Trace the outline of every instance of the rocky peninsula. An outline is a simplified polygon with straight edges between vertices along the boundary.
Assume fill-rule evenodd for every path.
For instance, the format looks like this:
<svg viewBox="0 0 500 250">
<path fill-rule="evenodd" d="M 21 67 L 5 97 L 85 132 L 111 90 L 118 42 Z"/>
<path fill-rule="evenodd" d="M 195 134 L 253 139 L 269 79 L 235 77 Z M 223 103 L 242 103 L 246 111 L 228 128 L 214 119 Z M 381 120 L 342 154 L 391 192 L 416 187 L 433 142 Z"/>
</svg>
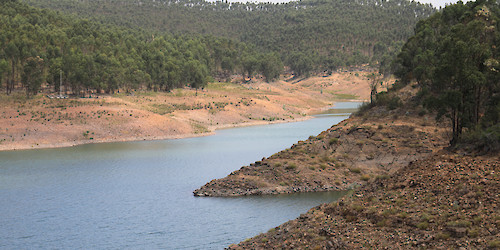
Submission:
<svg viewBox="0 0 500 250">
<path fill-rule="evenodd" d="M 436 122 L 433 114 L 423 114 L 417 110 L 409 112 L 404 108 L 391 109 L 385 106 L 370 109 L 370 114 L 358 114 L 338 124 L 316 136 L 311 136 L 308 140 L 300 141 L 287 149 L 235 171 L 225 178 L 213 180 L 193 192 L 195 196 L 234 196 L 342 190 L 350 189 L 364 184 L 370 181 L 393 173 L 413 161 L 424 158 L 441 149 L 447 144 L 448 140 L 445 128 Z M 399 92 L 402 107 L 411 105 L 411 99 L 414 89 L 408 87 Z"/>
<path fill-rule="evenodd" d="M 393 94 L 400 100 L 395 107 L 391 105 L 376 105 L 367 112 L 362 111 L 317 136 L 312 137 L 270 157 L 241 168 L 224 178 L 212 181 L 194 192 L 198 196 L 230 196 L 352 189 L 349 194 L 340 200 L 313 208 L 298 218 L 271 229 L 267 232 L 233 245 L 228 249 L 362 249 L 366 248 L 387 249 L 500 249 L 500 156 L 494 152 L 475 152 L 465 148 L 447 148 L 450 137 L 445 121 L 435 121 L 435 114 L 427 113 L 423 107 L 415 104 L 415 87 L 409 86 Z"/>
</svg>

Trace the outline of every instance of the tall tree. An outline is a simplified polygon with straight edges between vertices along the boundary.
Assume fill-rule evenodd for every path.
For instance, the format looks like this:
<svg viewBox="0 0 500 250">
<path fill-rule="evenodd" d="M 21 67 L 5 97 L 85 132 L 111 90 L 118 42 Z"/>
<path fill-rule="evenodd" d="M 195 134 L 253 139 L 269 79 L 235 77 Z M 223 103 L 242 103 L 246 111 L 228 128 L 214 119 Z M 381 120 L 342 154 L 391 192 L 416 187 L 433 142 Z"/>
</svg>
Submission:
<svg viewBox="0 0 500 250">
<path fill-rule="evenodd" d="M 2 82 L 4 74 L 8 71 L 9 66 L 7 61 L 4 59 L 0 59 L 0 83 Z"/>
<path fill-rule="evenodd" d="M 265 54 L 261 57 L 261 61 L 260 70 L 265 78 L 267 82 L 269 82 L 279 77 L 283 70 L 283 64 L 277 53 L 267 53 L 269 54 Z"/>
<path fill-rule="evenodd" d="M 4 50 L 7 57 L 10 61 L 10 66 L 11 68 L 9 74 L 9 78 L 7 82 L 6 89 L 6 94 L 10 94 L 14 88 L 15 85 L 16 71 L 20 57 L 20 52 L 17 46 L 14 42 L 9 42 Z"/>
<path fill-rule="evenodd" d="M 36 94 L 39 90 L 44 79 L 43 70 L 43 59 L 38 56 L 32 57 L 27 58 L 26 62 L 23 68 L 22 76 L 21 78 L 26 90 L 26 95 L 28 98 Z"/>
<path fill-rule="evenodd" d="M 471 131 L 477 130 L 480 125 L 485 129 L 494 127 L 490 120 L 498 121 L 499 114 L 497 109 L 499 100 L 498 95 L 499 63 L 498 44 L 500 40 L 498 23 L 500 7 L 496 1 L 478 1 L 465 4 L 461 2 L 446 7 L 443 11 L 417 24 L 416 35 L 409 39 L 398 56 L 397 62 L 398 68 L 397 75 L 405 82 L 416 80 L 421 88 L 421 96 L 424 104 L 428 107 L 438 111 L 438 117 L 444 116 L 450 119 L 452 134 L 451 144 L 455 144 L 459 141 L 464 130 Z M 498 139 L 500 142 L 500 127 L 498 131 Z"/>
</svg>

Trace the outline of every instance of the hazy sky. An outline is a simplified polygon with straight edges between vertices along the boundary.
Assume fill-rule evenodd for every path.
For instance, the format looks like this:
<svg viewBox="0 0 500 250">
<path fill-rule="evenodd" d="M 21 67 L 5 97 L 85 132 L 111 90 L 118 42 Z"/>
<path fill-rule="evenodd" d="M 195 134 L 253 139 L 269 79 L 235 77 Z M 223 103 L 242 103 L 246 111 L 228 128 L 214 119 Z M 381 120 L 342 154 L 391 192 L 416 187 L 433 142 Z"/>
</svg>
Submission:
<svg viewBox="0 0 500 250">
<path fill-rule="evenodd" d="M 455 3 L 459 0 L 418 0 L 418 2 L 425 3 L 429 3 L 433 5 L 433 6 L 437 8 L 441 7 L 445 7 L 446 4 Z M 467 1 L 462 1 L 465 2 Z"/>
<path fill-rule="evenodd" d="M 455 3 L 459 0 L 417 0 L 418 2 L 425 3 L 429 3 L 433 5 L 433 6 L 437 8 L 441 7 L 445 7 L 446 4 Z M 292 0 L 227 0 L 230 2 L 267 2 L 280 3 L 289 2 Z M 461 0 L 465 2 L 468 0 Z M 212 0 L 214 1 L 216 0 Z"/>
</svg>

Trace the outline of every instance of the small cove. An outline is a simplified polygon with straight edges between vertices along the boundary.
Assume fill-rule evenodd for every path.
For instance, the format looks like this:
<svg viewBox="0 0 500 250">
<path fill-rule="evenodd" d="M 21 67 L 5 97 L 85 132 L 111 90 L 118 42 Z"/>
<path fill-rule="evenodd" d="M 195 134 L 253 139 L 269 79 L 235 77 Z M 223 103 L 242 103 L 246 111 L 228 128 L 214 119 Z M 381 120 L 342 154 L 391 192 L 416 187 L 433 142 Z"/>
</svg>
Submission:
<svg viewBox="0 0 500 250">
<path fill-rule="evenodd" d="M 227 198 L 208 198 L 194 197 L 191 192 L 212 179 L 220 178 L 241 167 L 289 147 L 296 142 L 317 134 L 346 118 L 360 103 L 338 103 L 334 109 L 339 111 L 318 115 L 315 119 L 299 122 L 219 130 L 214 136 L 158 141 L 125 142 L 82 145 L 68 148 L 0 152 L 0 224 L 0 248 L 13 249 L 39 248 L 104 249 L 140 248 L 149 249 L 220 249 L 232 243 L 236 243 L 292 219 L 321 203 L 334 201 L 344 194 L 340 192 L 334 192 Z"/>
</svg>

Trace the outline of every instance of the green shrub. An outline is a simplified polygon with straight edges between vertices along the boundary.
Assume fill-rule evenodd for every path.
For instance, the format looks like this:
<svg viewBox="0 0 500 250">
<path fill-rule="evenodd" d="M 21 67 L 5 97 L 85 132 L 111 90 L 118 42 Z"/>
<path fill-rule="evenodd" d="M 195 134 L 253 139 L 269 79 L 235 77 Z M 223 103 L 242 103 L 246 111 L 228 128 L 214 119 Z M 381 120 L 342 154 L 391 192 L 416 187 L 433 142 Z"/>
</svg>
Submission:
<svg viewBox="0 0 500 250">
<path fill-rule="evenodd" d="M 469 221 L 462 220 L 458 220 L 456 221 L 452 221 L 447 223 L 447 226 L 452 227 L 469 227 L 473 224 Z"/>
<path fill-rule="evenodd" d="M 462 133 L 459 139 L 459 146 L 464 146 L 473 149 L 486 152 L 493 152 L 500 151 L 500 124 L 497 124 L 485 129 L 478 127 L 470 130 L 466 133 Z"/>
<path fill-rule="evenodd" d="M 427 111 L 424 109 L 423 109 L 419 111 L 418 114 L 419 116 L 423 116 L 427 114 Z"/>
<path fill-rule="evenodd" d="M 358 212 L 362 212 L 364 209 L 364 207 L 360 205 L 356 204 L 354 204 L 350 207 L 355 211 Z"/>
<path fill-rule="evenodd" d="M 391 177 L 388 175 L 378 175 L 374 178 L 377 180 L 383 180 L 388 179 Z"/>
<path fill-rule="evenodd" d="M 492 240 L 494 241 L 490 241 L 488 244 L 488 247 L 491 248 L 500 248 L 500 240 Z"/>
<path fill-rule="evenodd" d="M 446 240 L 450 238 L 450 234 L 449 233 L 439 232 L 441 233 L 436 234 L 435 239 L 438 240 L 442 240 L 440 239 Z"/>
<path fill-rule="evenodd" d="M 374 105 L 369 102 L 365 102 L 361 105 L 360 105 L 357 112 L 355 112 L 355 115 L 361 115 L 363 114 L 374 106 Z"/>
<path fill-rule="evenodd" d="M 356 168 L 352 167 L 354 168 L 349 168 L 349 172 L 350 171 L 354 173 L 358 173 L 357 174 L 361 173 L 361 169 L 360 168 Z"/>
<path fill-rule="evenodd" d="M 403 104 L 402 103 L 399 97 L 393 95 L 388 93 L 389 92 L 381 92 L 377 94 L 376 99 L 376 105 L 387 106 L 387 107 L 389 110 L 393 110 L 401 106 Z"/>
<path fill-rule="evenodd" d="M 418 226 L 416 227 L 422 230 L 425 230 L 429 227 L 429 223 L 426 221 L 419 223 L 415 226 Z"/>
<path fill-rule="evenodd" d="M 391 98 L 388 104 L 389 105 L 387 105 L 390 110 L 393 110 L 401 106 L 402 104 L 402 103 L 399 97 L 394 97 L 392 98 Z"/>
<path fill-rule="evenodd" d="M 331 138 L 329 141 L 329 145 L 339 144 L 338 143 L 339 139 L 337 138 Z"/>
<path fill-rule="evenodd" d="M 402 218 L 403 219 L 408 217 L 408 214 L 406 212 L 402 212 L 398 214 L 397 217 Z"/>
<path fill-rule="evenodd" d="M 479 236 L 479 230 L 477 229 L 470 229 L 469 231 L 468 229 L 468 233 L 467 231 L 469 237 L 474 238 Z"/>
<path fill-rule="evenodd" d="M 483 219 L 482 216 L 475 216 L 473 219 L 473 220 L 475 224 L 479 224 L 482 220 Z"/>
<path fill-rule="evenodd" d="M 387 222 L 387 220 L 383 219 L 385 220 L 380 221 L 379 220 L 376 224 L 377 227 L 382 227 L 386 226 Z"/>
</svg>

